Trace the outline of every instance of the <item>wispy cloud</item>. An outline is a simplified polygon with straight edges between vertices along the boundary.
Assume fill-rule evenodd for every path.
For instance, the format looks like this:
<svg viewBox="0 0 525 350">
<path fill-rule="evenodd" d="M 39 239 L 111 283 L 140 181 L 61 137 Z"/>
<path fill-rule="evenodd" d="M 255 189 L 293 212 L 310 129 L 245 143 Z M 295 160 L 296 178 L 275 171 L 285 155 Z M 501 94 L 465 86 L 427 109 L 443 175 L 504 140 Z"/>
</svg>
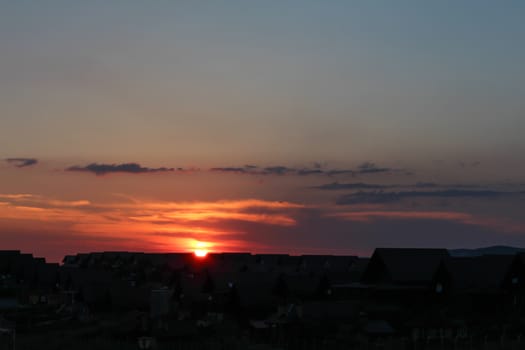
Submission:
<svg viewBox="0 0 525 350">
<path fill-rule="evenodd" d="M 393 170 L 392 168 L 384 167 L 377 167 L 374 163 L 370 162 L 363 162 L 358 168 L 356 173 L 363 174 L 380 173 L 389 172 Z"/>
<path fill-rule="evenodd" d="M 371 184 L 367 183 L 342 183 L 334 182 L 332 183 L 326 184 L 318 186 L 312 187 L 316 189 L 327 190 L 331 190 L 335 191 L 340 190 L 352 190 L 375 189 L 384 189 L 392 187 L 388 185 Z"/>
<path fill-rule="evenodd" d="M 395 202 L 410 198 L 494 198 L 511 195 L 519 194 L 523 194 L 523 192 L 508 192 L 485 190 L 473 190 L 451 189 L 450 190 L 428 191 L 411 191 L 389 192 L 382 191 L 368 192 L 359 192 L 341 196 L 337 199 L 336 203 L 340 205 L 353 204 L 375 204 Z"/>
<path fill-rule="evenodd" d="M 128 173 L 135 174 L 148 173 L 167 172 L 171 172 L 175 171 L 175 168 L 165 168 L 167 167 L 154 168 L 144 167 L 137 163 L 109 164 L 104 164 L 92 163 L 85 166 L 72 166 L 66 169 L 67 171 L 78 172 L 88 172 L 93 173 L 98 176 L 100 176 L 112 173 Z"/>
<path fill-rule="evenodd" d="M 13 200 L 26 199 L 30 198 L 35 197 L 34 195 L 30 194 L 22 193 L 24 194 L 0 194 L 0 200 L 3 199 L 11 199 Z"/>
<path fill-rule="evenodd" d="M 407 172 L 403 169 L 397 169 L 386 167 L 379 167 L 370 162 L 366 162 L 353 169 L 328 168 L 319 163 L 314 163 L 313 166 L 297 167 L 291 167 L 282 165 L 263 167 L 252 165 L 247 165 L 239 167 L 235 166 L 219 167 L 215 167 L 208 169 L 212 172 L 217 172 L 237 174 L 256 175 L 276 175 L 280 176 L 284 175 L 305 176 L 336 176 L 341 175 L 354 176 L 395 172 Z"/>
<path fill-rule="evenodd" d="M 383 211 L 364 211 L 342 212 L 329 214 L 329 216 L 347 220 L 367 222 L 371 220 L 380 218 L 383 219 L 418 219 L 441 220 L 467 221 L 472 219 L 472 215 L 466 213 L 456 212 L 430 211 Z"/>
<path fill-rule="evenodd" d="M 254 165 L 246 165 L 242 167 L 216 167 L 208 169 L 212 172 L 218 172 L 239 174 L 260 175 L 277 175 L 296 174 L 299 170 L 285 166 L 279 165 L 277 166 L 261 167 Z"/>
<path fill-rule="evenodd" d="M 252 169 L 253 168 L 241 167 L 216 167 L 208 169 L 213 172 L 236 173 L 245 174 L 251 173 Z"/>
<path fill-rule="evenodd" d="M 399 188 L 410 189 L 408 188 L 425 189 L 439 189 L 451 191 L 455 189 L 480 189 L 484 187 L 476 184 L 442 184 L 430 182 L 418 182 L 414 184 L 376 184 L 359 182 L 353 183 L 347 183 L 333 182 L 330 183 L 312 187 L 311 188 L 315 189 L 331 191 L 354 190 L 382 190 Z"/>
<path fill-rule="evenodd" d="M 19 168 L 27 167 L 29 166 L 36 165 L 39 161 L 35 158 L 6 158 L 5 161 Z"/>
<path fill-rule="evenodd" d="M 461 211 L 422 209 L 400 209 L 388 204 L 360 204 L 345 206 L 329 204 L 304 204 L 288 201 L 272 201 L 254 198 L 250 199 L 201 201 L 167 201 L 128 196 L 124 199 L 119 196 L 108 202 L 93 201 L 83 198 L 66 199 L 50 198 L 39 194 L 15 193 L 0 195 L 0 235 L 19 233 L 28 237 L 37 237 L 29 241 L 41 243 L 46 240 L 55 249 L 63 251 L 63 242 L 86 242 L 87 246 L 80 249 L 127 249 L 161 251 L 186 251 L 194 249 L 197 241 L 209 242 L 209 250 L 226 250 L 230 251 L 268 249 L 298 253 L 305 253 L 305 247 L 316 247 L 317 251 L 339 248 L 358 249 L 383 242 L 388 242 L 401 236 L 406 238 L 405 242 L 424 242 L 442 235 L 436 227 L 445 227 L 443 235 L 447 235 L 448 239 L 456 239 L 458 232 L 469 239 L 476 233 L 487 235 L 495 239 L 508 233 L 517 233 L 513 239 L 521 239 L 525 230 L 525 224 L 520 217 L 508 213 L 488 215 L 483 209 L 464 207 Z M 51 237 L 46 233 L 39 238 L 41 232 L 52 232 Z"/>
<path fill-rule="evenodd" d="M 297 173 L 297 169 L 291 168 L 284 166 L 273 166 L 271 167 L 267 167 L 262 170 L 262 173 L 266 175 L 283 175 L 293 173 Z"/>
<path fill-rule="evenodd" d="M 8 204 L 16 206 L 25 206 L 29 208 L 52 208 L 75 207 L 89 206 L 91 202 L 87 200 L 75 200 L 71 201 L 54 199 L 45 197 L 37 194 L 19 193 L 21 194 L 0 194 L 0 203 Z"/>
<path fill-rule="evenodd" d="M 477 215 L 471 213 L 451 211 L 416 211 L 376 210 L 368 211 L 352 211 L 329 213 L 325 216 L 355 222 L 370 223 L 374 221 L 383 220 L 412 221 L 417 220 L 450 221 L 466 225 L 482 227 L 492 229 L 503 232 L 512 233 L 525 233 L 525 223 L 508 218 L 494 217 L 489 217 Z"/>
<path fill-rule="evenodd" d="M 151 240 L 150 235 L 158 233 L 170 234 L 175 237 L 179 234 L 187 237 L 211 239 L 214 235 L 241 235 L 247 233 L 237 230 L 228 229 L 228 223 L 238 222 L 253 223 L 264 226 L 289 227 L 296 225 L 295 213 L 306 206 L 296 203 L 280 201 L 269 201 L 254 199 L 190 202 L 152 201 L 134 198 L 132 202 L 94 203 L 85 199 L 71 201 L 59 200 L 38 195 L 18 194 L 5 194 L 0 196 L 1 213 L 0 220 L 15 220 L 23 223 L 36 222 L 66 225 L 71 231 L 90 236 L 132 237 L 147 241 Z"/>
</svg>

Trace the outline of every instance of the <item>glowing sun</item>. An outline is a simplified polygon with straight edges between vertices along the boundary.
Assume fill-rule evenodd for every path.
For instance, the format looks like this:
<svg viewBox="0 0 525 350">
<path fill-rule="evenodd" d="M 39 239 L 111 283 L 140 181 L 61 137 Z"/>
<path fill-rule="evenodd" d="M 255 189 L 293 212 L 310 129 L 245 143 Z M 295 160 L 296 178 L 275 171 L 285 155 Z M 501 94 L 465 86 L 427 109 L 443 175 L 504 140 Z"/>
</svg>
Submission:
<svg viewBox="0 0 525 350">
<path fill-rule="evenodd" d="M 209 245 L 209 243 L 208 243 L 197 241 L 195 245 L 194 253 L 196 257 L 198 257 L 203 258 L 207 256 L 208 252 L 208 250 L 206 249 Z"/>
<path fill-rule="evenodd" d="M 195 256 L 202 258 L 207 256 L 206 255 L 208 254 L 208 251 L 203 249 L 196 249 L 194 252 Z"/>
</svg>

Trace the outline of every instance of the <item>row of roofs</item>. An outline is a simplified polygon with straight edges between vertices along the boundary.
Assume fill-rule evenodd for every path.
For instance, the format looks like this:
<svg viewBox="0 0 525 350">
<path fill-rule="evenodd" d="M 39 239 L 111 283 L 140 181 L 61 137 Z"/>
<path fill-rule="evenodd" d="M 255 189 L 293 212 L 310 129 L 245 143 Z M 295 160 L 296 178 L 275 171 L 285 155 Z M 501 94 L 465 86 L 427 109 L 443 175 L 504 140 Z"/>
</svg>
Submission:
<svg viewBox="0 0 525 350">
<path fill-rule="evenodd" d="M 91 253 L 66 256 L 63 260 L 63 266 L 80 267 L 96 267 L 115 268 L 136 266 L 153 267 L 162 267 L 174 270 L 186 268 L 205 269 L 210 271 L 229 272 L 238 270 L 247 271 L 293 271 L 350 270 L 360 259 L 356 256 L 308 255 L 294 256 L 286 254 L 261 254 L 239 253 L 210 253 L 204 258 L 198 258 L 192 253 L 145 253 L 123 252 L 102 252 L 100 253 Z"/>
<path fill-rule="evenodd" d="M 518 253 L 514 255 L 484 255 L 473 257 L 451 257 L 446 249 L 417 249 L 377 248 L 373 254 L 361 278 L 361 283 L 367 285 L 383 286 L 430 287 L 435 288 L 438 293 L 455 290 L 478 292 L 494 292 L 504 289 L 525 287 L 525 253 Z"/>
<path fill-rule="evenodd" d="M 353 256 L 309 255 L 294 256 L 285 254 L 215 253 L 210 253 L 205 259 L 198 259 L 191 253 L 175 253 L 157 254 L 122 252 L 110 252 L 81 254 L 64 257 L 64 266 L 110 266 L 117 267 L 134 264 L 158 267 L 163 266 L 172 269 L 182 269 L 186 268 L 206 270 L 215 273 L 232 273 L 241 271 L 260 272 L 281 272 L 286 273 L 311 271 L 329 274 L 332 272 L 356 272 L 352 275 L 345 275 L 349 282 L 360 282 L 367 285 L 383 285 L 426 286 L 440 284 L 441 288 L 474 289 L 495 289 L 512 285 L 518 287 L 525 286 L 525 254 L 519 253 L 512 255 L 485 255 L 473 257 L 451 257 L 447 249 L 401 248 L 377 248 L 370 259 Z M 343 282 L 336 279 L 335 283 Z"/>
<path fill-rule="evenodd" d="M 35 258 L 30 254 L 23 254 L 18 251 L 0 251 L 0 276 L 5 280 L 7 275 L 13 277 L 20 283 L 35 285 L 41 288 L 52 288 L 59 284 L 62 288 L 114 284 L 118 271 L 131 269 L 132 271 L 151 270 L 161 271 L 159 282 L 169 281 L 174 271 L 182 272 L 177 277 L 184 290 L 201 290 L 211 276 L 214 285 L 218 291 L 234 284 L 242 289 L 260 285 L 261 291 L 274 289 L 278 277 L 283 275 L 288 286 L 302 294 L 309 294 L 323 284 L 329 286 L 371 288 L 431 288 L 440 293 L 452 290 L 488 292 L 525 287 L 525 254 L 507 255 L 485 255 L 474 257 L 451 257 L 446 249 L 377 248 L 370 259 L 353 256 L 311 255 L 294 256 L 282 254 L 212 253 L 204 258 L 197 258 L 193 253 L 176 253 L 156 254 L 125 252 L 111 252 L 80 254 L 65 257 L 62 266 L 47 263 L 41 258 Z M 120 276 L 135 276 L 133 272 Z"/>
<path fill-rule="evenodd" d="M 22 253 L 18 250 L 0 250 L 0 285 L 4 287 L 10 287 L 11 284 L 32 286 L 34 288 L 47 289 L 55 287 L 59 270 L 59 264 L 53 263 L 46 263 L 45 258 L 33 257 L 33 255 Z"/>
</svg>

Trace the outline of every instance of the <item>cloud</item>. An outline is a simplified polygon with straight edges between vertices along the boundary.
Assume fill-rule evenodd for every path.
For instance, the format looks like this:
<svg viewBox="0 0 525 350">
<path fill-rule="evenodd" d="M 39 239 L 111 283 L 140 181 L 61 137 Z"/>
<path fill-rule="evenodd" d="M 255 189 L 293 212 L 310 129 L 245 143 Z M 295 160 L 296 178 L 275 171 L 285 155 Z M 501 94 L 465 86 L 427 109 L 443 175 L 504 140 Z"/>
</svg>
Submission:
<svg viewBox="0 0 525 350">
<path fill-rule="evenodd" d="M 250 168 L 244 167 L 215 167 L 213 168 L 208 169 L 213 172 L 236 173 L 252 173 L 251 166 Z"/>
<path fill-rule="evenodd" d="M 518 221 L 514 219 L 498 217 L 489 217 L 478 215 L 471 213 L 451 211 L 408 211 L 386 210 L 377 210 L 373 211 L 354 211 L 329 213 L 325 216 L 335 218 L 347 221 L 370 223 L 374 221 L 389 220 L 403 221 L 418 220 L 449 221 L 454 221 L 465 225 L 482 227 L 508 233 L 521 233 L 525 232 L 525 225 L 522 221 Z"/>
<path fill-rule="evenodd" d="M 372 189 L 378 190 L 398 188 L 411 188 L 424 189 L 428 188 L 435 189 L 441 188 L 442 189 L 448 189 L 448 191 L 453 191 L 453 189 L 461 188 L 463 189 L 472 188 L 470 189 L 482 188 L 482 186 L 474 184 L 441 184 L 430 182 L 418 182 L 414 184 L 374 184 L 358 182 L 359 183 L 344 183 L 334 182 L 330 183 L 312 187 L 312 188 L 316 189 L 333 191 L 342 190 L 374 190 Z"/>
<path fill-rule="evenodd" d="M 368 162 L 363 163 L 355 169 L 347 169 L 325 168 L 321 163 L 315 162 L 311 167 L 290 167 L 282 165 L 274 166 L 262 167 L 254 165 L 247 165 L 240 167 L 233 166 L 221 167 L 214 167 L 209 169 L 210 171 L 236 174 L 259 175 L 276 175 L 280 176 L 284 175 L 305 176 L 329 176 L 348 175 L 352 176 L 393 172 L 406 172 L 406 170 L 400 169 L 396 169 L 385 167 L 377 167 L 374 163 Z"/>
<path fill-rule="evenodd" d="M 5 161 L 19 168 L 26 167 L 30 166 L 35 165 L 38 163 L 38 160 L 34 158 L 6 158 Z"/>
<path fill-rule="evenodd" d="M 424 219 L 431 220 L 449 220 L 465 222 L 472 220 L 472 215 L 467 213 L 455 212 L 431 211 L 356 211 L 352 212 L 343 212 L 331 214 L 328 216 L 340 218 L 346 220 L 367 222 L 376 218 L 389 219 Z"/>
<path fill-rule="evenodd" d="M 200 227 L 217 221 L 232 220 L 258 222 L 269 225 L 288 226 L 296 224 L 291 213 L 306 207 L 304 205 L 285 201 L 269 201 L 257 199 L 248 199 L 190 202 L 154 201 L 135 199 L 131 202 L 101 203 L 94 203 L 88 200 L 60 200 L 39 195 L 19 194 L 0 194 L 0 204 L 9 206 L 9 210 L 2 213 L 0 217 L 21 218 L 28 218 L 26 214 L 43 213 L 41 219 L 46 221 L 51 220 L 68 221 L 75 222 L 79 217 L 94 214 L 93 221 L 102 221 L 109 225 L 117 223 L 121 225 L 132 221 L 160 225 L 158 224 L 182 225 L 194 222 Z"/>
<path fill-rule="evenodd" d="M 523 192 L 505 192 L 486 190 L 471 190 L 449 189 L 451 190 L 429 191 L 412 191 L 390 192 L 376 191 L 378 192 L 360 192 L 344 195 L 337 199 L 336 203 L 340 205 L 355 204 L 373 204 L 397 202 L 403 199 L 412 198 L 495 198 L 508 195 L 516 194 L 520 194 Z"/>
<path fill-rule="evenodd" d="M 267 167 L 263 169 L 263 174 L 268 175 L 282 175 L 294 173 L 297 173 L 297 169 L 291 168 L 289 168 L 285 166 L 275 166 L 271 167 Z"/>
<path fill-rule="evenodd" d="M 322 185 L 313 187 L 314 188 L 324 190 L 348 190 L 369 189 L 384 189 L 392 187 L 388 185 L 383 185 L 363 183 L 344 183 L 332 182 L 334 183 L 326 184 Z"/>
<path fill-rule="evenodd" d="M 196 167 L 191 167 L 185 168 L 179 167 L 175 169 L 178 173 L 190 174 L 200 172 L 201 170 L 200 168 Z M 172 168 L 166 170 L 172 171 L 171 169 Z"/>
<path fill-rule="evenodd" d="M 393 245 L 402 246 L 445 246 L 449 247 L 498 243 L 524 244 L 525 223 L 515 205 L 504 200 L 487 203 L 490 209 L 461 207 L 461 211 L 422 209 L 413 211 L 396 208 L 389 209 L 387 205 L 360 205 L 352 207 L 321 204 L 306 205 L 296 202 L 249 199 L 201 201 L 168 201 L 127 197 L 125 201 L 116 196 L 111 202 L 90 201 L 82 198 L 70 199 L 49 198 L 42 195 L 24 193 L 0 194 L 0 236 L 9 237 L 5 241 L 13 247 L 42 252 L 43 246 L 58 256 L 75 249 L 83 251 L 90 250 L 191 251 L 197 241 L 209 243 L 212 251 L 230 251 L 285 252 L 294 254 L 317 253 L 344 254 L 369 253 L 377 246 Z M 508 211 L 514 207 L 515 213 Z"/>
<path fill-rule="evenodd" d="M 216 167 L 208 169 L 213 172 L 219 172 L 240 174 L 259 175 L 280 175 L 293 174 L 298 172 L 297 169 L 284 166 L 280 165 L 261 168 L 261 167 L 254 165 L 246 165 L 242 167 Z"/>
<path fill-rule="evenodd" d="M 34 195 L 25 193 L 23 194 L 0 194 L 0 200 L 4 199 L 13 200 L 18 200 L 27 199 L 35 197 Z"/>
<path fill-rule="evenodd" d="M 137 174 L 144 173 L 167 172 L 171 172 L 176 170 L 173 168 L 164 168 L 166 167 L 154 168 L 143 167 L 136 163 L 110 164 L 104 164 L 92 163 L 86 166 L 73 166 L 66 169 L 67 171 L 84 172 L 90 172 L 95 174 L 99 176 L 105 175 L 111 173 L 128 173 Z"/>
<path fill-rule="evenodd" d="M 325 173 L 320 169 L 310 169 L 304 168 L 306 169 L 301 169 L 297 170 L 297 175 L 303 176 L 314 175 L 321 175 Z"/>
<path fill-rule="evenodd" d="M 439 184 L 431 182 L 417 182 L 414 186 L 414 187 L 419 188 L 431 188 L 442 187 Z"/>
<path fill-rule="evenodd" d="M 324 171 L 325 174 L 329 176 L 344 175 L 352 175 L 352 176 L 356 175 L 356 171 L 355 170 L 347 169 L 331 169 L 333 170 L 328 170 Z"/>
<path fill-rule="evenodd" d="M 81 236 L 87 239 L 101 239 L 120 240 L 125 239 L 143 243 L 139 250 L 150 249 L 155 246 L 154 250 L 192 250 L 194 240 L 206 241 L 212 244 L 211 248 L 220 250 L 237 240 L 252 233 L 239 229 L 233 226 L 241 227 L 245 223 L 251 223 L 270 231 L 277 227 L 291 228 L 297 225 L 297 212 L 305 208 L 303 204 L 281 201 L 270 201 L 259 199 L 248 199 L 190 202 L 156 201 L 134 198 L 134 202 L 93 202 L 86 200 L 65 201 L 38 195 L 16 194 L 0 194 L 0 233 L 12 231 L 8 228 L 39 230 L 43 228 L 63 232 L 64 237 Z"/>
<path fill-rule="evenodd" d="M 27 210 L 36 210 L 53 208 L 57 209 L 61 208 L 82 207 L 86 207 L 91 205 L 90 201 L 85 199 L 79 200 L 61 200 L 45 197 L 40 195 L 23 193 L 17 194 L 0 194 L 0 204 L 13 206 L 19 208 L 30 208 Z"/>
<path fill-rule="evenodd" d="M 393 169 L 385 167 L 381 168 L 382 167 L 378 167 L 373 163 L 369 162 L 365 162 L 358 166 L 357 173 L 362 174 L 380 173 L 393 171 Z"/>
</svg>

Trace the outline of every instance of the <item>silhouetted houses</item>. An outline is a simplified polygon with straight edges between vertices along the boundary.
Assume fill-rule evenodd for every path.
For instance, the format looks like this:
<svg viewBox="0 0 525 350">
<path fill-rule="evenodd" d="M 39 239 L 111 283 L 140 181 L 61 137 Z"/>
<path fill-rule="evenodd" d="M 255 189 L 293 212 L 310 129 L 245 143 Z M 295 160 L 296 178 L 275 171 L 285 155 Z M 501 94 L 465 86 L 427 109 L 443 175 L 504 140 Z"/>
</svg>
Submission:
<svg viewBox="0 0 525 350">
<path fill-rule="evenodd" d="M 16 339 L 15 323 L 8 321 L 1 316 L 0 317 L 0 350 L 8 350 L 15 349 Z"/>
<path fill-rule="evenodd" d="M 293 297 L 302 300 L 309 299 L 315 296 L 318 290 L 321 278 L 319 275 L 305 274 L 296 274 L 292 275 L 284 275 L 283 278 L 287 286 L 287 291 L 290 297 Z"/>
<path fill-rule="evenodd" d="M 240 272 L 245 272 L 253 269 L 253 267 L 255 260 L 254 256 L 249 253 L 212 253 L 208 254 L 204 260 L 213 262 L 207 267 L 210 271 L 219 273 Z"/>
<path fill-rule="evenodd" d="M 442 261 L 451 257 L 446 249 L 428 249 L 406 248 L 377 248 L 374 252 L 362 276 L 362 282 L 369 284 L 389 286 L 413 286 L 426 287 L 431 285 L 436 271 Z"/>
<path fill-rule="evenodd" d="M 191 253 L 158 253 L 108 252 L 67 255 L 60 266 L 18 251 L 0 251 L 0 313 L 19 324 L 27 332 L 34 328 L 43 331 L 53 327 L 88 327 L 85 332 L 94 332 L 103 337 L 109 335 L 122 341 L 149 338 L 157 340 L 160 347 L 189 348 L 205 339 L 215 339 L 208 348 L 228 348 L 229 341 L 245 336 L 283 348 L 365 348 L 414 348 L 450 348 L 478 337 L 472 348 L 479 348 L 481 339 L 487 343 L 491 337 L 500 340 L 510 336 L 518 337 L 525 323 L 525 253 L 513 256 L 489 255 L 473 257 L 451 257 L 445 249 L 377 248 L 370 259 L 351 256 L 230 253 L 211 253 L 202 259 Z M 243 344 L 249 344 L 249 339 L 243 338 Z"/>
<path fill-rule="evenodd" d="M 349 269 L 349 275 L 348 273 L 349 282 L 357 282 L 361 281 L 370 261 L 370 258 L 365 258 L 359 257 L 355 259 L 354 259 L 352 264 Z"/>
<path fill-rule="evenodd" d="M 258 254 L 254 256 L 255 260 L 254 269 L 258 272 L 270 272 L 281 271 L 286 265 L 289 261 L 290 256 L 286 254 Z"/>
<path fill-rule="evenodd" d="M 507 289 L 515 291 L 521 291 L 525 290 L 525 253 L 518 253 L 514 256 L 512 256 L 512 261 L 508 271 L 505 277 L 504 285 Z"/>
<path fill-rule="evenodd" d="M 475 257 L 453 257 L 442 261 L 436 272 L 434 279 L 435 293 L 462 293 L 477 294 L 498 293 L 502 292 L 505 286 L 505 279 L 508 274 L 514 259 L 513 255 L 484 255 Z"/>
<path fill-rule="evenodd" d="M 18 250 L 0 250 L 0 273 L 5 274 L 9 274 L 16 258 L 20 255 L 20 251 Z"/>
<path fill-rule="evenodd" d="M 359 319 L 362 306 L 359 301 L 351 300 L 340 300 L 338 301 L 312 301 L 304 303 L 300 306 L 300 318 L 305 321 L 319 323 L 330 322 L 334 323 L 345 322 L 357 322 Z"/>
<path fill-rule="evenodd" d="M 267 311 L 273 309 L 277 303 L 277 297 L 275 294 L 275 287 L 278 280 L 278 274 L 261 273 L 257 273 L 245 274 L 241 274 L 236 282 L 236 287 L 240 298 L 240 302 L 243 308 L 257 312 Z"/>
</svg>

